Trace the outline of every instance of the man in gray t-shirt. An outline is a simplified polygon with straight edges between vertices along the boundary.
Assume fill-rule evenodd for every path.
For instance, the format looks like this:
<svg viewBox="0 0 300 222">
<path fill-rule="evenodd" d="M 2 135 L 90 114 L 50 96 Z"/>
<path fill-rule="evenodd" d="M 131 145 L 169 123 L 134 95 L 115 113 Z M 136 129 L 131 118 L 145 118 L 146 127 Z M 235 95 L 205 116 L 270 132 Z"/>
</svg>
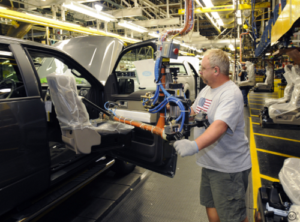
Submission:
<svg viewBox="0 0 300 222">
<path fill-rule="evenodd" d="M 207 85 L 199 94 L 191 108 L 191 115 L 206 111 L 210 125 L 205 131 L 205 127 L 194 129 L 194 141 L 186 140 L 181 140 L 174 143 L 174 147 L 181 156 L 185 156 L 197 154 L 197 164 L 202 167 L 202 174 L 200 192 L 200 201 L 202 205 L 206 206 L 208 216 L 210 221 L 248 221 L 246 214 L 245 195 L 248 183 L 248 177 L 251 167 L 251 161 L 248 140 L 244 132 L 244 126 L 245 126 L 243 114 L 244 108 L 243 98 L 240 90 L 229 78 L 229 62 L 228 55 L 221 50 L 215 49 L 206 52 L 202 61 L 202 65 L 201 76 Z"/>
</svg>

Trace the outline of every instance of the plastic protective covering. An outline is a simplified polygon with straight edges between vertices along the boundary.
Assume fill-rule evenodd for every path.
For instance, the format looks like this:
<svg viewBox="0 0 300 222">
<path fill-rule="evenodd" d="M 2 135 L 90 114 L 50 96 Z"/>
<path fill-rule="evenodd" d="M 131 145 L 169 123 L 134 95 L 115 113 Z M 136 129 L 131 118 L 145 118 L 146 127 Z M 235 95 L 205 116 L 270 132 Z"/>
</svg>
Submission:
<svg viewBox="0 0 300 222">
<path fill-rule="evenodd" d="M 293 77 L 296 76 L 295 80 L 294 77 L 294 88 L 290 101 L 287 103 L 278 104 L 274 104 L 269 107 L 269 114 L 270 118 L 275 119 L 276 117 L 277 116 L 285 114 L 291 112 L 297 112 L 298 114 L 295 115 L 299 115 L 299 114 L 297 110 L 298 109 L 300 108 L 300 69 L 299 65 L 294 65 L 292 68 L 292 73 Z"/>
<path fill-rule="evenodd" d="M 300 159 L 296 158 L 289 158 L 284 161 L 284 164 L 279 173 L 279 178 L 285 192 L 290 199 L 293 204 L 295 204 L 300 205 Z"/>
<path fill-rule="evenodd" d="M 291 80 L 296 78 L 297 77 L 293 78 L 292 69 L 292 65 L 287 65 L 284 67 L 285 73 L 283 74 L 287 82 L 287 84 L 284 91 L 284 95 L 282 98 L 276 99 L 268 98 L 270 99 L 265 99 L 265 107 L 268 107 L 272 105 L 273 104 L 278 104 L 285 103 L 289 101 L 290 101 L 291 96 L 294 88 L 294 82 Z"/>
<path fill-rule="evenodd" d="M 264 83 L 257 83 L 256 85 L 257 87 L 264 86 L 268 88 L 272 88 L 273 80 L 274 80 L 273 69 L 272 67 L 266 67 L 266 78 Z"/>
<path fill-rule="evenodd" d="M 239 81 L 239 86 L 254 86 L 255 84 L 255 75 L 254 64 L 248 61 L 246 63 L 247 70 L 247 74 L 248 80 L 240 82 Z"/>
<path fill-rule="evenodd" d="M 73 76 L 68 69 L 65 73 L 52 73 L 47 76 L 48 85 L 50 90 L 51 99 L 54 105 L 57 117 L 59 121 L 62 130 L 72 130 L 88 128 L 92 129 L 96 131 L 101 135 L 119 133 L 126 134 L 135 127 L 132 126 L 112 121 L 101 122 L 96 126 L 92 125 L 89 119 L 89 116 L 86 108 L 77 93 L 77 88 L 74 76 Z"/>
</svg>

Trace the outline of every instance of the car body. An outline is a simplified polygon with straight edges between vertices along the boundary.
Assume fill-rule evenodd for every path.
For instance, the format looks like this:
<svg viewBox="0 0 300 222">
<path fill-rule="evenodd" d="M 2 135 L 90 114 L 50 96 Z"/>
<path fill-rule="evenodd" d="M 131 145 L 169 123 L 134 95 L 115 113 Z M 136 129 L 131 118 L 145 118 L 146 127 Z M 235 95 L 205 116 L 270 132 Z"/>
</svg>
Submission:
<svg viewBox="0 0 300 222">
<path fill-rule="evenodd" d="M 108 73 L 111 73 L 115 65 L 114 71 L 119 85 L 123 83 L 124 87 L 120 87 L 121 94 L 130 94 L 142 90 L 153 91 L 157 88 L 154 82 L 154 75 L 152 80 L 145 85 L 141 86 L 141 79 L 143 76 L 137 74 L 136 61 L 145 60 L 145 61 L 152 60 L 151 66 L 153 66 L 151 71 L 154 72 L 154 61 L 157 41 L 154 39 L 131 45 L 125 48 L 123 52 L 120 51 L 123 45 L 115 44 L 110 45 L 110 49 L 105 52 L 98 49 L 103 48 L 107 43 L 100 41 L 90 44 L 91 40 L 87 41 L 86 37 L 67 40 L 65 40 L 54 45 L 56 47 L 66 52 L 75 58 L 95 76 L 98 80 L 104 84 L 107 80 Z M 200 78 L 199 71 L 199 59 L 195 57 L 179 56 L 178 59 L 170 59 L 170 68 L 179 68 L 178 78 L 178 82 L 183 84 L 185 96 L 193 101 L 194 101 L 200 90 L 205 87 Z M 137 49 L 141 49 L 134 56 L 132 52 L 137 52 Z M 103 61 L 105 57 L 105 62 L 94 62 L 97 61 Z M 120 58 L 117 62 L 117 55 Z"/>
<path fill-rule="evenodd" d="M 97 107 L 104 108 L 104 101 L 113 101 L 119 104 L 124 112 L 134 112 L 145 116 L 151 124 L 156 124 L 157 114 L 147 114 L 141 105 L 140 96 L 144 94 L 146 90 L 142 90 L 129 94 L 121 93 L 115 70 L 118 62 L 124 54 L 131 50 L 129 47 L 125 48 L 123 42 L 117 39 L 109 37 L 92 36 L 70 40 L 82 42 L 81 57 L 75 58 L 64 50 L 36 43 L 8 37 L 0 37 L 0 80 L 0 136 L 1 140 L 0 183 L 0 215 L 65 181 L 85 167 L 97 164 L 104 155 L 124 160 L 170 177 L 175 175 L 177 156 L 172 146 L 161 138 L 148 132 L 139 129 L 135 129 L 126 135 L 126 139 L 118 134 L 107 136 L 101 135 L 101 146 L 92 146 L 89 154 L 77 154 L 73 151 L 65 148 L 62 138 L 62 132 L 61 125 L 57 118 L 54 105 L 47 107 L 47 101 L 51 101 L 47 92 L 48 90 L 47 75 L 54 73 L 62 74 L 67 71 L 76 77 L 76 85 L 78 94 L 95 104 L 96 108 L 87 106 L 87 111 L 90 119 L 96 119 L 100 116 Z M 155 43 L 148 42 L 147 47 Z M 96 79 L 96 73 L 102 76 Z M 98 66 L 99 60 L 104 65 Z M 98 41 L 103 43 L 99 48 Z M 101 52 L 98 56 L 97 52 Z"/>
<path fill-rule="evenodd" d="M 191 100 L 192 101 L 194 101 L 200 91 L 204 86 L 204 84 L 200 82 L 200 77 L 199 72 L 197 72 L 195 68 L 191 63 L 186 60 L 181 61 L 179 60 L 175 60 L 171 59 L 170 64 L 170 68 L 179 68 L 178 78 L 178 82 L 183 84 L 185 96 Z"/>
</svg>

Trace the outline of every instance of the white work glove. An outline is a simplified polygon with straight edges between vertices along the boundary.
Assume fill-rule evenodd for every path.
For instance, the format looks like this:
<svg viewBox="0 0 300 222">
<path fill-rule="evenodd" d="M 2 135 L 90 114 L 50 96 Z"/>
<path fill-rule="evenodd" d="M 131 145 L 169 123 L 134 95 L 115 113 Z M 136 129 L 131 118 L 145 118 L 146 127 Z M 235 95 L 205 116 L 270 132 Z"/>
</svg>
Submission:
<svg viewBox="0 0 300 222">
<path fill-rule="evenodd" d="M 199 152 L 197 144 L 195 141 L 191 141 L 186 139 L 183 140 L 180 140 L 175 142 L 173 146 L 180 156 L 181 155 L 182 157 L 186 156 L 190 156 L 195 154 Z"/>
</svg>

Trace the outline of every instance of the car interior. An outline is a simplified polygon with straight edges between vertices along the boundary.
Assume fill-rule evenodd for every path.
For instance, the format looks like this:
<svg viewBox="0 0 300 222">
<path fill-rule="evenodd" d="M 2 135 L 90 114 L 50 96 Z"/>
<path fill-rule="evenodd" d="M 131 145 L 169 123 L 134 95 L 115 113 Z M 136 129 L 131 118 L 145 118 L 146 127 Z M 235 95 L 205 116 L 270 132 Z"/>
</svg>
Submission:
<svg viewBox="0 0 300 222">
<path fill-rule="evenodd" d="M 4 45 L 0 45 L 0 99 L 6 99 L 13 98 L 26 97 L 26 90 L 25 90 L 21 74 L 16 62 L 11 51 L 9 50 L 8 46 Z"/>
<path fill-rule="evenodd" d="M 28 52 L 31 57 L 39 79 L 42 92 L 42 97 L 44 101 L 46 109 L 48 137 L 51 160 L 51 170 L 54 172 L 84 157 L 91 152 L 102 152 L 106 150 L 119 147 L 121 143 L 126 145 L 130 143 L 131 135 L 120 134 L 116 131 L 107 132 L 107 130 L 103 133 L 100 128 L 112 127 L 112 122 L 105 126 L 104 121 L 99 120 L 99 113 L 103 110 L 98 108 L 101 104 L 101 92 L 99 92 L 99 87 L 94 87 L 89 83 L 88 79 L 83 76 L 77 67 L 73 67 L 72 63 L 61 57 L 50 53 L 46 53 L 35 50 L 28 49 Z M 82 139 L 89 135 L 89 143 Z M 125 134 L 129 134 L 128 129 Z"/>
</svg>

